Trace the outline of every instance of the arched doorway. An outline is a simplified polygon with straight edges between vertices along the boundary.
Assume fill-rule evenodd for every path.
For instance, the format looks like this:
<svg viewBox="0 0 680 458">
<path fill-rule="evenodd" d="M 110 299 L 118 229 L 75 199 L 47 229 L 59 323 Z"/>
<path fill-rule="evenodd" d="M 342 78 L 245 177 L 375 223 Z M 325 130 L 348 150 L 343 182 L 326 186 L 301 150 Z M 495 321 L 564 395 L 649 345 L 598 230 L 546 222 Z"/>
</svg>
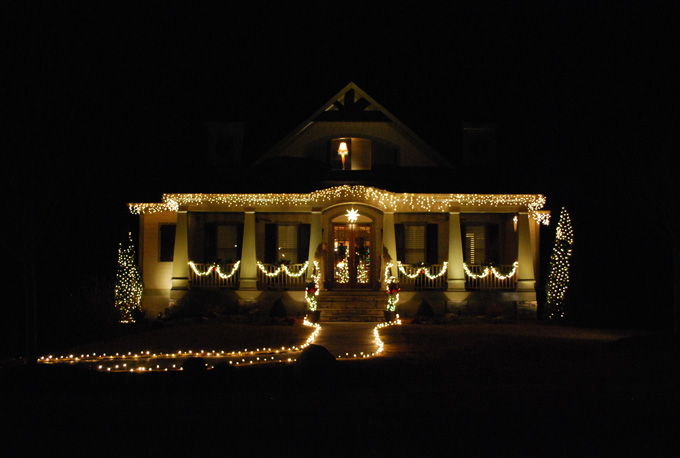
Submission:
<svg viewBox="0 0 680 458">
<path fill-rule="evenodd" d="M 379 253 L 376 249 L 376 229 L 373 218 L 364 209 L 357 205 L 348 205 L 336 208 L 330 216 L 328 228 L 328 253 L 326 274 L 327 284 L 330 289 L 340 290 L 345 289 L 374 289 L 376 282 L 376 274 L 380 264 Z"/>
</svg>

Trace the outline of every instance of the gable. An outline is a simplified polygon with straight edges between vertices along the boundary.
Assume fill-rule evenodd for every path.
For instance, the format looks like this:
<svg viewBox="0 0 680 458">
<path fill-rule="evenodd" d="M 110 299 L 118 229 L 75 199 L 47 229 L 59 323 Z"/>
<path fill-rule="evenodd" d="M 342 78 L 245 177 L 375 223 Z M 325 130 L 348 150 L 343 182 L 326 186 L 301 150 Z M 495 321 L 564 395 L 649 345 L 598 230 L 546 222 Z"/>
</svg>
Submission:
<svg viewBox="0 0 680 458">
<path fill-rule="evenodd" d="M 329 161 L 329 145 L 332 138 L 351 137 L 363 138 L 372 141 L 378 156 L 394 155 L 395 165 L 401 167 L 450 167 L 448 161 L 421 139 L 417 135 L 355 84 L 351 82 L 258 160 L 255 164 L 261 164 L 271 159 L 280 157 L 306 159 L 324 162 Z"/>
</svg>

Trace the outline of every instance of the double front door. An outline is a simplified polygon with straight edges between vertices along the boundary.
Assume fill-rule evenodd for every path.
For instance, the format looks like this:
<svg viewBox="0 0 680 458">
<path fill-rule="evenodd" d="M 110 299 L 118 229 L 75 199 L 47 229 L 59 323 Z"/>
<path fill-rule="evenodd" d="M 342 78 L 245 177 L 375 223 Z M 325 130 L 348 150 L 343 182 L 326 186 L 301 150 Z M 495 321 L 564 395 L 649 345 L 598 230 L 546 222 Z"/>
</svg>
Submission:
<svg viewBox="0 0 680 458">
<path fill-rule="evenodd" d="M 375 255 L 372 242 L 372 229 L 371 224 L 332 224 L 332 241 L 331 250 L 329 254 L 332 268 L 333 288 L 370 288 L 372 284 L 372 273 L 375 261 Z"/>
</svg>

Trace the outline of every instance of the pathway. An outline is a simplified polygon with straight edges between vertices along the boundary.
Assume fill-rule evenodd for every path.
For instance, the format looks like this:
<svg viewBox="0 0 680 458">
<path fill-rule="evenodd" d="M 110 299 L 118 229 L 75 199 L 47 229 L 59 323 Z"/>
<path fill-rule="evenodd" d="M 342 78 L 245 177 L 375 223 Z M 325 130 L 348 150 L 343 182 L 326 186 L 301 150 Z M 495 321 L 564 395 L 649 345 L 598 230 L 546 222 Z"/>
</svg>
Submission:
<svg viewBox="0 0 680 458">
<path fill-rule="evenodd" d="M 322 329 L 314 344 L 320 345 L 328 349 L 330 353 L 336 357 L 343 356 L 347 353 L 351 356 L 355 354 L 374 352 L 377 348 L 374 340 L 373 329 L 377 323 L 353 322 L 321 322 Z"/>
</svg>

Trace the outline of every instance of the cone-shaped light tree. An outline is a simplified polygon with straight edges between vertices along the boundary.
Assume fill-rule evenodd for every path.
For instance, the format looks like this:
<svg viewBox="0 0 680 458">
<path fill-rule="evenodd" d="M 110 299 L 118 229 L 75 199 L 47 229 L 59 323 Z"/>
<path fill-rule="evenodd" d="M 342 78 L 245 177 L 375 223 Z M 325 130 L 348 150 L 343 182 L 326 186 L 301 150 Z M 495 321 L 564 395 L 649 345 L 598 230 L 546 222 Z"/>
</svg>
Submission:
<svg viewBox="0 0 680 458">
<path fill-rule="evenodd" d="M 127 242 L 125 246 L 121 243 L 119 244 L 115 287 L 114 294 L 114 303 L 120 314 L 120 323 L 131 323 L 135 322 L 134 316 L 136 311 L 140 309 L 141 300 L 143 288 L 141 278 L 136 260 L 135 248 L 132 239 L 131 233 L 129 233 Z"/>
<path fill-rule="evenodd" d="M 566 313 L 565 300 L 569 282 L 570 259 L 572 254 L 573 238 L 573 230 L 570 218 L 567 210 L 563 207 L 561 210 L 556 230 L 555 240 L 550 259 L 550 265 L 546 291 L 547 319 L 560 319 L 565 317 Z"/>
</svg>

